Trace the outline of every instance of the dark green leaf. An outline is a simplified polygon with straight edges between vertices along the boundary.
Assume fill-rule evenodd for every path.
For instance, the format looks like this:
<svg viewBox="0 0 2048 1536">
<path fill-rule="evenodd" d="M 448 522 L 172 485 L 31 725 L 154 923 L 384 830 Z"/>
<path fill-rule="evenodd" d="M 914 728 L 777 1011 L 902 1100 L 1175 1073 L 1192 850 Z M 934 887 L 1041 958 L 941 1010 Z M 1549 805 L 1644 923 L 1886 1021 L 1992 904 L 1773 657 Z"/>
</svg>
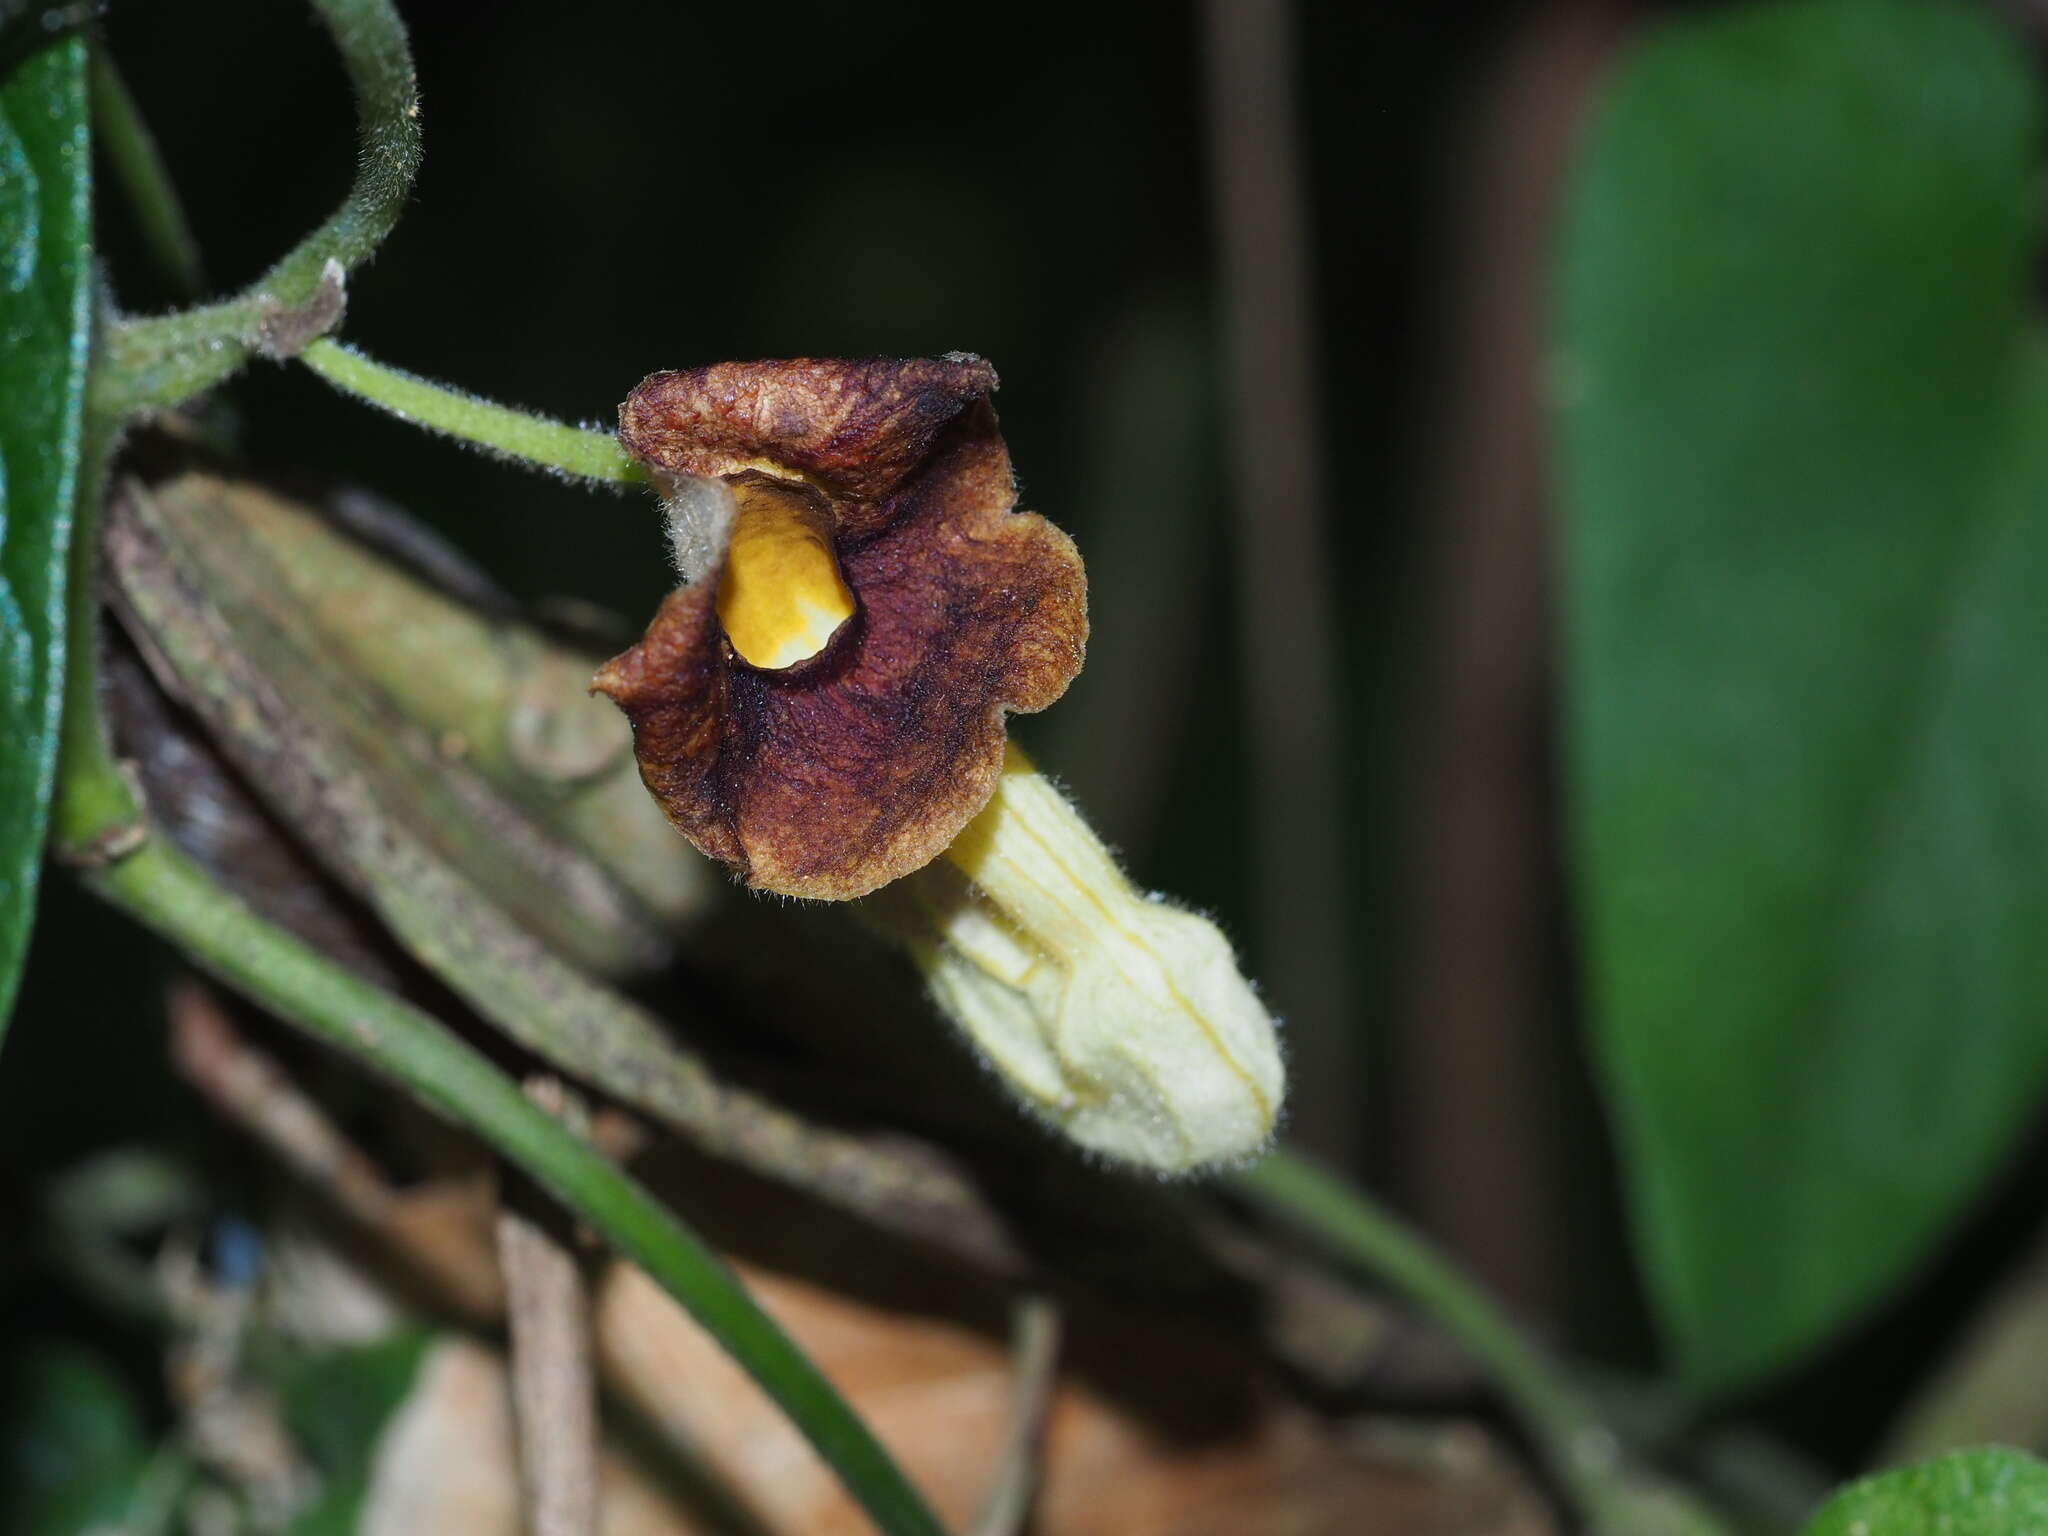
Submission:
<svg viewBox="0 0 2048 1536">
<path fill-rule="evenodd" d="M 369 1494 L 369 1482 L 365 1473 L 357 1473 L 327 1483 L 313 1504 L 294 1518 L 289 1528 L 289 1536 L 353 1536 L 360 1528 L 364 1504 Z"/>
<path fill-rule="evenodd" d="M 7 1374 L 0 1437 L 6 1455 L 0 1463 L 0 1529 L 48 1536 L 113 1526 L 128 1512 L 135 1486 L 149 1458 L 140 1411 L 128 1387 L 110 1369 L 83 1351 L 55 1345 L 43 1347 L 16 1363 Z"/>
<path fill-rule="evenodd" d="M 16 67 L 0 89 L 0 676 L 0 1032 L 10 1008 L 32 921 L 54 760 L 63 660 L 65 561 L 78 463 L 89 321 L 90 162 L 84 85 L 85 43 L 74 38 L 42 49 Z"/>
<path fill-rule="evenodd" d="M 313 1463 L 330 1479 L 362 1473 L 387 1420 L 410 1393 L 431 1335 L 421 1330 L 405 1330 L 370 1344 L 280 1358 L 273 1367 L 288 1427 Z"/>
<path fill-rule="evenodd" d="M 344 1536 L 357 1528 L 377 1444 L 390 1418 L 410 1394 L 433 1335 L 423 1330 L 404 1330 L 372 1343 L 311 1353 L 288 1351 L 271 1355 L 264 1367 L 277 1386 L 287 1426 L 323 1479 L 320 1498 L 292 1522 L 292 1536 Z"/>
<path fill-rule="evenodd" d="M 1957 1452 L 1920 1465 L 1894 1470 L 1852 1484 L 1833 1497 L 1806 1528 L 1805 1536 L 1994 1536 L 2048 1536 L 2048 1465 L 2013 1449 L 1987 1448 Z"/>
<path fill-rule="evenodd" d="M 2048 1056 L 2048 735 L 2048 379 L 2025 312 L 2038 190 L 2036 85 L 2013 42 L 1972 7 L 1892 0 L 1815 0 L 1709 13 L 1667 26 L 1627 59 L 1578 165 L 1563 253 L 1557 383 L 1565 518 L 1566 732 L 1573 831 L 1597 1052 L 1623 1143 L 1643 1264 L 1689 1383 L 1721 1389 L 1783 1364 L 1868 1306 L 1931 1249 L 2037 1101 Z"/>
</svg>

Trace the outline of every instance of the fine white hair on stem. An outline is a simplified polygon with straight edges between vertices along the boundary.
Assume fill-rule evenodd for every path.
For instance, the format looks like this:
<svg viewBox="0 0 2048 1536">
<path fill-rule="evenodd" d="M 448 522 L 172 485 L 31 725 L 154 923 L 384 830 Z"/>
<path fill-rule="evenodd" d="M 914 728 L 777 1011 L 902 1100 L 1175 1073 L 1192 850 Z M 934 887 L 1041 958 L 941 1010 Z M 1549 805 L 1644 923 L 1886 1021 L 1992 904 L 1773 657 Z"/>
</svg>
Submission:
<svg viewBox="0 0 2048 1536">
<path fill-rule="evenodd" d="M 735 509 L 730 489 L 721 480 L 691 476 L 676 476 L 665 488 L 664 504 L 667 516 L 667 530 L 675 565 L 685 584 L 691 584 L 716 565 L 725 549 Z"/>
</svg>

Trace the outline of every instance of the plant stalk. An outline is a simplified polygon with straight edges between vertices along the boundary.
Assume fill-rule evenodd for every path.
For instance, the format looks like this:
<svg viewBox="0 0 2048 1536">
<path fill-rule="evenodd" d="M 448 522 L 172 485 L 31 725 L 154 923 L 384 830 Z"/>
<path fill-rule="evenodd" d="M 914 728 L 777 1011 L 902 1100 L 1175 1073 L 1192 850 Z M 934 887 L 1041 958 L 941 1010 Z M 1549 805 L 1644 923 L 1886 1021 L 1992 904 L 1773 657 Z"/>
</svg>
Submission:
<svg viewBox="0 0 2048 1536">
<path fill-rule="evenodd" d="M 231 377 L 262 347 L 267 329 L 280 318 L 319 304 L 330 261 L 346 274 L 370 259 L 395 223 L 410 191 L 420 158 L 419 105 L 411 55 L 404 28 L 390 0 L 310 0 L 337 45 L 357 105 L 359 168 L 353 187 L 338 211 L 241 294 L 221 302 L 154 317 L 130 320 L 112 328 L 106 341 L 110 366 L 101 373 L 102 406 L 118 414 L 175 404 Z"/>
<path fill-rule="evenodd" d="M 338 389 L 411 424 L 478 446 L 486 451 L 578 479 L 620 485 L 648 483 L 645 468 L 628 456 L 612 434 L 581 428 L 482 399 L 373 360 L 357 350 L 323 337 L 306 346 L 298 360 Z"/>
</svg>

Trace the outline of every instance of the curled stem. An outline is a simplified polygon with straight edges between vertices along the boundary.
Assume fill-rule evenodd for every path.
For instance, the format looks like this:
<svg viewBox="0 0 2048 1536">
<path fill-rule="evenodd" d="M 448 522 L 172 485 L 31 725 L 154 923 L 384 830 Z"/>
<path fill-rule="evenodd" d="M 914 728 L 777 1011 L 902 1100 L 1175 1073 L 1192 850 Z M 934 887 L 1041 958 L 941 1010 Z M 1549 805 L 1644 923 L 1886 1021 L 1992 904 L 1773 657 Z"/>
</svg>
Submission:
<svg viewBox="0 0 2048 1536">
<path fill-rule="evenodd" d="M 628 456 L 612 434 L 577 427 L 482 399 L 379 362 L 328 337 L 310 342 L 298 359 L 334 386 L 406 422 L 462 440 L 494 453 L 568 476 L 616 484 L 646 483 L 645 468 Z"/>
<path fill-rule="evenodd" d="M 232 376 L 257 349 L 296 355 L 335 387 L 412 424 L 466 441 L 496 454 L 580 480 L 617 484 L 645 484 L 647 475 L 609 433 L 585 429 L 488 401 L 383 364 L 319 335 L 339 317 L 342 297 L 329 263 L 343 275 L 368 259 L 397 220 L 419 162 L 417 93 L 403 28 L 388 0 L 312 0 L 341 49 L 358 104 L 361 170 L 350 196 L 338 212 L 241 295 L 219 303 L 107 327 L 107 366 L 100 374 L 101 403 L 111 415 L 175 403 Z M 204 289 L 198 249 L 175 189 L 135 102 L 103 49 L 92 54 L 94 103 L 108 151 L 155 259 L 188 298 Z"/>
<path fill-rule="evenodd" d="M 122 412 L 177 403 L 234 375 L 257 350 L 273 318 L 318 302 L 330 261 L 346 273 L 368 260 L 396 222 L 412 184 L 420 159 L 419 107 L 411 55 L 404 28 L 390 0 L 310 0 L 337 45 L 357 104 L 359 169 L 351 191 L 337 212 L 242 293 L 223 302 L 119 324 L 107 336 L 108 365 L 100 376 L 101 403 L 108 410 Z"/>
</svg>

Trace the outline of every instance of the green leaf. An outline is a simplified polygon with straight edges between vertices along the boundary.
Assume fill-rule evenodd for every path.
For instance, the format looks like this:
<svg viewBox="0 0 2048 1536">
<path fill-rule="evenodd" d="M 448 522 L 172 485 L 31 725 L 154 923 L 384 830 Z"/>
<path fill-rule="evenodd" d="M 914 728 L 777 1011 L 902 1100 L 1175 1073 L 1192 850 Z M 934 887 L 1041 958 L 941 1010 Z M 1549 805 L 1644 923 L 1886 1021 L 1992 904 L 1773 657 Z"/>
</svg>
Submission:
<svg viewBox="0 0 2048 1536">
<path fill-rule="evenodd" d="M 272 1368 L 288 1427 L 313 1463 L 330 1478 L 363 1472 L 388 1419 L 410 1393 L 432 1335 L 423 1329 L 407 1329 L 367 1344 L 281 1357 Z"/>
<path fill-rule="evenodd" d="M 372 1343 L 312 1353 L 284 1352 L 269 1362 L 268 1374 L 275 1380 L 288 1428 L 322 1476 L 321 1497 L 292 1523 L 293 1536 L 342 1536 L 356 1529 L 377 1444 L 390 1418 L 411 1393 L 433 1335 L 424 1329 L 407 1329 Z"/>
<path fill-rule="evenodd" d="M 1832 1497 L 1805 1529 L 1804 1536 L 2048 1536 L 2048 1465 L 2020 1452 L 1996 1447 L 1956 1452 L 1927 1463 L 1879 1474 L 1848 1486 Z"/>
<path fill-rule="evenodd" d="M 2039 1098 L 2048 1050 L 2048 698 L 2048 375 L 2026 314 L 2037 192 L 2037 86 L 2013 42 L 1973 8 L 1898 0 L 1814 0 L 1707 13 L 1666 27 L 1632 53 L 1613 84 L 1577 166 L 1562 254 L 1556 372 L 1564 518 L 1565 753 L 1595 1052 L 1621 1136 L 1642 1263 L 1687 1383 L 1722 1390 L 1784 1365 L 1880 1299 L 1942 1237 Z"/>
<path fill-rule="evenodd" d="M 85 44 L 76 37 L 43 49 L 20 64 L 0 87 L 0 402 L 0 628 L 0 1034 L 4 1031 L 32 923 L 53 768 L 61 698 L 66 556 L 78 466 L 90 317 L 90 160 L 84 82 Z"/>
<path fill-rule="evenodd" d="M 0 1529 L 46 1536 L 113 1528 L 127 1513 L 149 1457 L 140 1410 L 126 1383 L 94 1356 L 69 1346 L 46 1344 L 16 1363 L 6 1377 L 4 1415 L 0 1415 Z"/>
</svg>

